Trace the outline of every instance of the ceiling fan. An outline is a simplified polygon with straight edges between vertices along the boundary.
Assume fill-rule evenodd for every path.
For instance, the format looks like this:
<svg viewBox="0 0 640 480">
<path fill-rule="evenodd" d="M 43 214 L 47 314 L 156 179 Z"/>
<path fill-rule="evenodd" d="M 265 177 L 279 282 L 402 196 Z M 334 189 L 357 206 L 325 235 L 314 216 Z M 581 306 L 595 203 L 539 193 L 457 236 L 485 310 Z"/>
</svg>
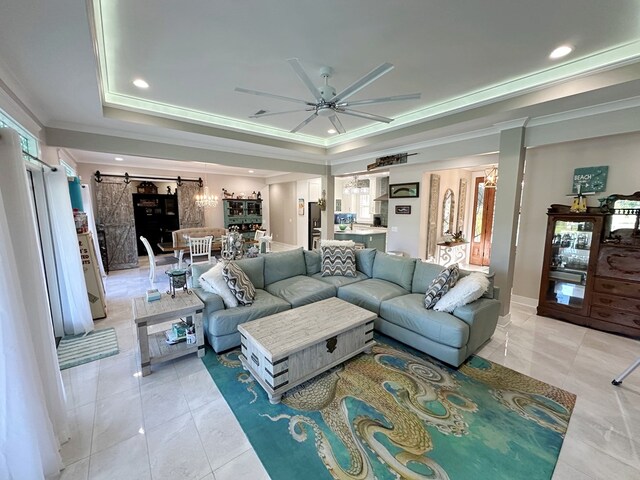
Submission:
<svg viewBox="0 0 640 480">
<path fill-rule="evenodd" d="M 394 68 L 391 63 L 384 63 L 362 77 L 337 94 L 336 89 L 328 83 L 333 71 L 331 67 L 321 67 L 320 74 L 326 83 L 318 88 L 304 70 L 298 59 L 292 58 L 287 61 L 300 79 L 313 95 L 315 101 L 310 101 L 237 87 L 234 91 L 283 100 L 304 105 L 306 108 L 277 112 L 260 111 L 248 118 L 257 118 L 303 111 L 312 112 L 310 116 L 289 132 L 293 133 L 297 132 L 319 116 L 328 117 L 338 133 L 347 133 L 337 115 L 338 113 L 390 124 L 394 119 L 356 110 L 350 108 L 354 106 L 367 105 L 397 101 L 419 99 L 421 95 L 420 93 L 393 96 L 361 100 L 350 102 L 347 99 Z"/>
</svg>

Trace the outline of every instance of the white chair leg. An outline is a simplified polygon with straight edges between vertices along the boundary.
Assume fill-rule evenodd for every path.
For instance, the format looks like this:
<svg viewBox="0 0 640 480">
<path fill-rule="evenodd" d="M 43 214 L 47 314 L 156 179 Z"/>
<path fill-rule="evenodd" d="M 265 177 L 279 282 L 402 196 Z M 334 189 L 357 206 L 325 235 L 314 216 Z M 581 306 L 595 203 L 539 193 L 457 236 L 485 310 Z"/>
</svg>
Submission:
<svg viewBox="0 0 640 480">
<path fill-rule="evenodd" d="M 150 269 L 149 278 L 152 285 L 154 284 L 156 280 L 155 277 L 155 264 L 153 263 L 150 264 Z"/>
</svg>

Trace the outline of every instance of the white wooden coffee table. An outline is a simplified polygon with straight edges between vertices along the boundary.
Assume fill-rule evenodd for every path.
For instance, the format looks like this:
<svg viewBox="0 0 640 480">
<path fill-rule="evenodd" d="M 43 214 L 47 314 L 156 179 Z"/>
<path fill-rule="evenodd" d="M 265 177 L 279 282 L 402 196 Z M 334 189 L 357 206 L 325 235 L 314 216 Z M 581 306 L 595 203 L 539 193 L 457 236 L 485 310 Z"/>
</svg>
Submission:
<svg viewBox="0 0 640 480">
<path fill-rule="evenodd" d="M 373 339 L 374 321 L 377 315 L 365 309 L 356 306 L 337 298 L 330 298 L 243 324 L 238 326 L 241 337 L 242 354 L 240 358 L 245 369 L 249 370 L 267 393 L 271 403 L 279 403 L 284 392 L 364 351 L 369 351 L 375 343 Z"/>
<path fill-rule="evenodd" d="M 177 291 L 174 299 L 168 294 L 163 293 L 160 300 L 148 302 L 145 297 L 137 297 L 132 299 L 133 318 L 137 328 L 142 376 L 150 375 L 152 364 L 166 361 L 196 352 L 199 357 L 203 357 L 205 353 L 202 314 L 205 304 L 194 294 L 188 294 L 183 291 Z M 148 334 L 148 327 L 173 320 L 177 321 L 183 317 L 187 317 L 187 324 L 195 324 L 196 344 L 189 344 L 182 342 L 171 345 L 166 343 L 164 331 L 152 334 Z"/>
</svg>

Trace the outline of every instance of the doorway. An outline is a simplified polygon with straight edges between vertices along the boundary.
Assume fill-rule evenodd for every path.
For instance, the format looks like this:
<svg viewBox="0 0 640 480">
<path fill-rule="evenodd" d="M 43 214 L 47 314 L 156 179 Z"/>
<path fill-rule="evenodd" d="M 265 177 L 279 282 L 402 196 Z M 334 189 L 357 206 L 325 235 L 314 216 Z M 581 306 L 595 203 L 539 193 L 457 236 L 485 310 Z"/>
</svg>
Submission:
<svg viewBox="0 0 640 480">
<path fill-rule="evenodd" d="M 469 263 L 473 265 L 484 266 L 490 266 L 491 249 L 496 189 L 495 187 L 489 187 L 485 188 L 485 177 L 477 177 L 475 183 L 472 231 Z"/>
<path fill-rule="evenodd" d="M 317 202 L 308 202 L 308 250 L 312 250 L 314 241 L 315 238 L 319 239 L 321 234 L 320 227 L 321 229 L 321 211 L 319 206 Z"/>
</svg>

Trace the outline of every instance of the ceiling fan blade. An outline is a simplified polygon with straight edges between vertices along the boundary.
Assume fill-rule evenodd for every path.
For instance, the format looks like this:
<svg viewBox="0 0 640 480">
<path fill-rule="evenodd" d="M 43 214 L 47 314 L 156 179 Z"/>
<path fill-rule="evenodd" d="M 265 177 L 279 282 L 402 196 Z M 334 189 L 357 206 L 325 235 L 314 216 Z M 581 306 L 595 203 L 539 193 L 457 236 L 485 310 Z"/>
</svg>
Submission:
<svg viewBox="0 0 640 480">
<path fill-rule="evenodd" d="M 317 117 L 317 113 L 315 111 L 313 114 L 306 119 L 293 129 L 289 132 L 291 133 L 295 133 L 297 132 Z"/>
<path fill-rule="evenodd" d="M 355 110 L 341 108 L 336 110 L 340 113 L 354 116 L 367 119 L 385 123 L 389 123 L 393 121 L 393 119 L 386 117 L 381 116 L 359 111 Z"/>
<path fill-rule="evenodd" d="M 311 109 L 305 109 L 299 110 L 301 109 L 285 111 L 277 112 L 267 112 L 260 114 L 258 114 L 250 115 L 249 118 L 260 118 L 264 117 L 277 115 L 291 113 L 298 112 L 316 110 L 313 108 L 309 108 Z"/>
<path fill-rule="evenodd" d="M 322 102 L 322 97 L 317 87 L 310 78 L 305 71 L 297 58 L 292 58 L 287 60 L 293 69 L 300 79 L 306 86 L 310 90 L 314 97 L 318 102 Z"/>
<path fill-rule="evenodd" d="M 278 99 L 291 102 L 298 103 L 310 106 L 315 106 L 315 104 L 304 100 L 273 94 L 254 90 L 251 90 L 239 87 L 235 87 L 235 91 L 242 93 L 244 93 Z"/>
<path fill-rule="evenodd" d="M 382 103 L 398 101 L 411 100 L 418 99 L 421 97 L 421 93 L 413 93 L 415 94 L 397 95 L 398 96 L 382 97 L 373 99 L 369 99 L 359 100 L 351 102 L 345 102 L 337 104 L 338 107 L 342 107 L 358 105 L 364 105 Z"/>
<path fill-rule="evenodd" d="M 334 114 L 329 117 L 329 119 L 333 125 L 337 132 L 341 134 L 346 133 L 346 131 L 343 126 L 337 115 Z"/>
<path fill-rule="evenodd" d="M 394 68 L 392 64 L 388 63 L 384 63 L 353 83 L 341 92 L 335 95 L 329 102 L 332 103 L 339 103 L 357 92 L 382 76 Z"/>
</svg>

